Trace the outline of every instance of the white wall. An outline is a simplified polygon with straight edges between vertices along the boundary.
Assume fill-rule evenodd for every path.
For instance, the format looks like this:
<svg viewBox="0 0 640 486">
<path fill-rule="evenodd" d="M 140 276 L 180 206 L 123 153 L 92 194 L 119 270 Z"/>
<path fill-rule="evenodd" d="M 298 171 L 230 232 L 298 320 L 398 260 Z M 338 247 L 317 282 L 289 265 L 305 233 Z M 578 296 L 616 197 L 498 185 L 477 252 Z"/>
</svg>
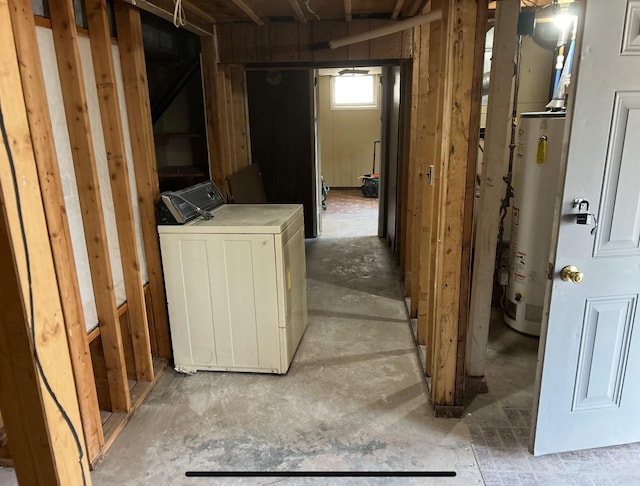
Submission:
<svg viewBox="0 0 640 486">
<path fill-rule="evenodd" d="M 52 30 L 42 27 L 37 27 L 37 32 L 47 97 L 53 128 L 53 132 L 75 260 L 87 331 L 96 327 L 98 322 L 82 219 L 77 187 L 59 76 L 54 47 Z M 117 231 L 104 138 L 98 102 L 98 98 L 89 39 L 79 36 L 78 41 L 96 161 L 112 271 L 116 302 L 118 306 L 126 301 L 126 297 Z M 122 115 L 126 157 L 129 172 L 135 223 L 143 280 L 147 281 L 147 272 L 142 239 L 130 137 L 124 94 L 118 47 L 114 45 L 113 53 Z"/>
<path fill-rule="evenodd" d="M 361 182 L 358 176 L 372 172 L 373 142 L 380 139 L 381 133 L 380 123 L 381 111 L 379 102 L 377 109 L 345 110 L 347 109 L 332 110 L 330 96 L 330 76 L 319 76 L 319 98 L 318 115 L 320 170 L 327 184 L 331 187 L 359 187 Z M 379 144 L 377 144 L 376 165 L 376 172 L 380 171 L 380 161 Z"/>
</svg>

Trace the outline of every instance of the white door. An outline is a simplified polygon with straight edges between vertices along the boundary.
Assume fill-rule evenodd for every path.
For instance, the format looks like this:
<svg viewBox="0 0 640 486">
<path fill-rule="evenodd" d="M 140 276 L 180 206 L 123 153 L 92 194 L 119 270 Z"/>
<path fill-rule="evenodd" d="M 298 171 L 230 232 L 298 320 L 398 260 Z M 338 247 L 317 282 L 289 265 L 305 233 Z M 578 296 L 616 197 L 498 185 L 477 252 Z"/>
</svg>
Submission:
<svg viewBox="0 0 640 486">
<path fill-rule="evenodd" d="M 569 141 L 566 178 L 561 203 L 554 270 L 549 304 L 548 324 L 541 338 L 537 385 L 539 393 L 533 438 L 533 452 L 539 454 L 598 447 L 640 441 L 640 321 L 638 305 L 640 290 L 640 0 L 635 0 L 587 1 L 584 35 L 576 82 L 576 94 Z M 592 226 L 576 224 L 575 209 L 571 203 L 577 198 L 587 199 L 598 220 L 598 230 L 592 234 Z M 561 268 L 574 264 L 585 276 L 581 284 L 566 282 L 560 278 Z"/>
</svg>

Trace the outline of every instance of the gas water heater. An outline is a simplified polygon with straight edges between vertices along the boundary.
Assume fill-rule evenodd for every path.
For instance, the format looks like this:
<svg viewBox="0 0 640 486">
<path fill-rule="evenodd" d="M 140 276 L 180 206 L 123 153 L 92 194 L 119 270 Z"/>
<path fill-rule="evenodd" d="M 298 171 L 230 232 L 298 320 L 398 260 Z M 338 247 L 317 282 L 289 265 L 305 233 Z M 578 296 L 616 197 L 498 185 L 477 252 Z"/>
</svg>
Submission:
<svg viewBox="0 0 640 486">
<path fill-rule="evenodd" d="M 516 151 L 516 162 L 514 167 L 511 233 L 509 259 L 509 279 L 506 297 L 505 322 L 515 330 L 539 337 L 541 325 L 546 286 L 553 218 L 560 172 L 560 164 L 565 118 L 565 112 L 522 113 L 519 124 Z"/>
</svg>

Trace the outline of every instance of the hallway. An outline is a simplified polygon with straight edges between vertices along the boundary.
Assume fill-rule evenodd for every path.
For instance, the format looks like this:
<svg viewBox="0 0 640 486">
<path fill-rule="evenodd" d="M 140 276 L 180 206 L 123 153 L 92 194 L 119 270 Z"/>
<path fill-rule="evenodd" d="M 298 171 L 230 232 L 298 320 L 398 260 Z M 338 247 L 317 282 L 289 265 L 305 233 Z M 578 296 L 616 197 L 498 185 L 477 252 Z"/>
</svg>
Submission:
<svg viewBox="0 0 640 486">
<path fill-rule="evenodd" d="M 482 484 L 470 445 L 468 428 L 462 422 L 433 418 L 408 323 L 396 268 L 383 242 L 374 235 L 336 239 L 327 236 L 307 241 L 307 272 L 309 325 L 287 376 L 232 373 L 201 372 L 186 377 L 169 370 L 145 401 L 92 476 L 95 484 L 197 484 L 198 480 L 184 477 L 186 470 L 205 471 L 232 470 L 297 471 L 456 471 L 459 477 L 434 480 L 439 484 Z M 245 480 L 252 484 L 268 484 L 275 479 Z"/>
</svg>

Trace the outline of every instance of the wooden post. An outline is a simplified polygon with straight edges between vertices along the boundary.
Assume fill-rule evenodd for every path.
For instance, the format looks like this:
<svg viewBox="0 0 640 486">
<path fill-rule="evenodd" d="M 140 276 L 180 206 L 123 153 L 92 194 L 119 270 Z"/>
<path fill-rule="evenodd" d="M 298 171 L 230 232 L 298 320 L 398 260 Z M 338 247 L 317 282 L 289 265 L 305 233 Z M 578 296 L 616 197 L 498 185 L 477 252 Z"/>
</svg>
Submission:
<svg viewBox="0 0 640 486">
<path fill-rule="evenodd" d="M 406 217 L 406 226 L 404 242 L 405 248 L 404 287 L 405 296 L 411 296 L 415 298 L 412 294 L 413 291 L 411 287 L 414 259 L 413 250 L 413 237 L 415 222 L 415 193 L 416 189 L 415 179 L 417 171 L 416 139 L 417 135 L 418 91 L 419 85 L 420 63 L 420 26 L 413 28 L 413 47 L 411 95 L 410 101 L 411 105 L 410 126 L 409 131 L 410 135 L 408 157 L 408 171 Z"/>
<path fill-rule="evenodd" d="M 220 136 L 221 131 L 218 122 L 218 107 L 219 103 L 217 89 L 217 52 L 214 37 L 200 37 L 201 49 L 203 89 L 205 108 L 210 175 L 215 184 L 222 190 L 225 188 L 225 179 L 224 170 L 221 163 L 222 155 L 222 150 Z"/>
<path fill-rule="evenodd" d="M 484 376 L 485 358 L 491 314 L 491 299 L 493 287 L 500 203 L 505 191 L 505 185 L 501 179 L 506 172 L 506 163 L 508 159 L 508 137 L 510 125 L 510 107 L 514 68 L 514 61 L 517 44 L 517 21 L 520 5 L 519 0 L 505 0 L 497 3 L 490 83 L 489 88 L 489 100 L 480 192 L 475 240 L 475 254 L 472 277 L 470 312 L 470 321 L 467 345 L 466 373 L 470 376 Z"/>
<path fill-rule="evenodd" d="M 485 45 L 488 10 L 487 0 L 477 0 L 476 33 L 474 52 L 470 114 L 468 126 L 468 140 L 467 171 L 465 195 L 462 246 L 462 255 L 460 280 L 460 292 L 458 338 L 458 355 L 456 369 L 456 393 L 455 402 L 458 406 L 463 404 L 467 331 L 469 320 L 472 240 L 473 234 L 473 212 L 475 200 L 475 193 L 480 125 L 480 118 Z"/>
<path fill-rule="evenodd" d="M 11 19 L 16 33 L 15 40 L 25 102 L 47 221 L 48 232 L 52 250 L 67 334 L 87 450 L 90 462 L 99 455 L 104 445 L 104 440 L 93 372 L 73 251 L 66 213 L 44 82 L 31 2 L 26 0 L 9 0 Z"/>
<path fill-rule="evenodd" d="M 149 331 L 152 351 L 154 355 L 169 359 L 171 355 L 171 344 L 158 236 L 156 227 L 155 204 L 159 197 L 159 187 L 155 149 L 142 36 L 142 29 L 139 10 L 129 5 L 122 0 L 115 2 L 115 16 L 130 132 L 131 137 L 136 184 L 150 292 L 153 318 L 149 319 L 150 327 Z"/>
<path fill-rule="evenodd" d="M 67 121 L 79 196 L 96 305 L 105 357 L 113 411 L 129 411 L 131 404 L 126 372 L 119 321 L 113 286 L 113 281 L 107 244 L 107 238 L 100 194 L 96 163 L 84 85 L 81 68 L 73 6 L 70 0 L 49 0 L 53 35 Z"/>
<path fill-rule="evenodd" d="M 141 266 L 135 228 L 128 169 L 124 143 L 124 137 L 113 62 L 113 55 L 105 0 L 86 0 L 88 27 L 102 124 L 104 136 L 121 258 L 135 363 L 137 381 L 153 381 L 153 367 L 142 278 L 140 272 Z"/>
<path fill-rule="evenodd" d="M 420 68 L 418 95 L 417 134 L 416 139 L 417 171 L 414 175 L 414 221 L 412 249 L 411 304 L 411 315 L 419 318 L 418 311 L 420 299 L 420 291 L 419 284 L 424 272 L 428 272 L 428 263 L 422 256 L 421 248 L 428 246 L 429 225 L 424 219 L 425 212 L 424 207 L 430 207 L 428 200 L 430 193 L 426 175 L 430 159 L 428 152 L 429 140 L 428 128 L 431 124 L 435 110 L 429 96 L 429 89 L 431 84 L 430 73 L 431 62 L 430 55 L 430 25 L 420 27 Z M 426 321 L 418 319 L 417 338 L 419 344 L 426 344 Z"/>
<path fill-rule="evenodd" d="M 441 200 L 438 237 L 440 243 L 437 250 L 437 282 L 438 294 L 434 323 L 434 337 L 435 351 L 432 381 L 432 399 L 438 415 L 440 407 L 455 407 L 456 366 L 458 355 L 458 326 L 467 324 L 459 322 L 460 312 L 461 274 L 469 269 L 462 267 L 464 229 L 466 225 L 465 202 L 466 197 L 469 141 L 469 131 L 477 128 L 470 125 L 476 31 L 477 0 L 449 0 L 443 11 L 442 25 L 446 33 L 446 46 L 443 52 L 445 63 L 445 79 L 443 113 Z"/>
<path fill-rule="evenodd" d="M 438 208 L 436 193 L 439 186 L 438 183 L 440 167 L 436 160 L 439 155 L 438 148 L 437 128 L 439 117 L 440 72 L 442 27 L 440 22 L 434 22 L 429 25 L 430 31 L 429 41 L 428 88 L 426 104 L 427 118 L 425 128 L 425 146 L 426 170 L 430 173 L 431 180 L 426 180 L 424 186 L 424 195 L 422 199 L 421 219 L 422 235 L 419 250 L 420 272 L 417 284 L 418 316 L 418 330 L 422 337 L 422 341 L 427 344 L 426 351 L 427 358 L 425 368 L 427 375 L 431 375 L 432 371 L 430 361 L 433 351 L 433 327 L 430 320 L 434 314 L 428 310 L 435 305 L 435 293 L 432 284 L 436 266 L 434 249 L 438 239 L 433 237 L 437 232 L 437 218 L 438 212 L 433 210 Z M 433 167 L 430 171 L 428 165 Z"/>
<path fill-rule="evenodd" d="M 45 216 L 21 82 L 14 36 L 23 35 L 14 32 L 7 0 L 0 0 L 0 108 L 2 113 L 0 151 L 0 266 L 2 273 L 0 288 L 0 403 L 18 480 L 23 484 L 91 484 L 89 470 L 62 309 Z"/>
</svg>

